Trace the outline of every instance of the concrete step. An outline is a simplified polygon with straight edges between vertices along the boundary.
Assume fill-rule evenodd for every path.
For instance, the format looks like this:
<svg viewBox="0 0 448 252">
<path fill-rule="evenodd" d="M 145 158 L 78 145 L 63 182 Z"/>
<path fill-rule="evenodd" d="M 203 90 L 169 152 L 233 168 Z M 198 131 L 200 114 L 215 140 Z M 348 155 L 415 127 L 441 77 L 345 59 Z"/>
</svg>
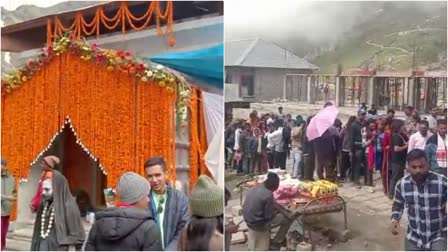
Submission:
<svg viewBox="0 0 448 252">
<path fill-rule="evenodd" d="M 27 241 L 21 241 L 7 238 L 6 241 L 5 251 L 29 251 L 31 247 L 31 241 L 25 242 Z"/>
</svg>

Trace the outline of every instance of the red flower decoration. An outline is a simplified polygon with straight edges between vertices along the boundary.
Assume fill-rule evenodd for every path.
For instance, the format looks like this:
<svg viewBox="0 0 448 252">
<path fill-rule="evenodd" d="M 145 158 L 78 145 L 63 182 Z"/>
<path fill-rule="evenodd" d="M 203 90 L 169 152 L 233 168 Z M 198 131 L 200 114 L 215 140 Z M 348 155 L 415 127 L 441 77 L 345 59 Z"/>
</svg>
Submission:
<svg viewBox="0 0 448 252">
<path fill-rule="evenodd" d="M 93 48 L 97 48 L 97 43 L 94 43 L 92 44 Z"/>
<path fill-rule="evenodd" d="M 69 38 L 72 42 L 75 38 L 75 35 L 73 34 L 72 33 L 69 37 Z"/>
<path fill-rule="evenodd" d="M 33 59 L 29 59 L 28 61 L 27 59 L 27 65 L 30 66 L 34 65 L 35 61 Z"/>
<path fill-rule="evenodd" d="M 142 70 L 144 70 L 144 65 L 142 64 L 138 64 L 137 69 L 141 71 Z"/>
<path fill-rule="evenodd" d="M 131 56 L 131 52 L 130 51 L 126 51 L 125 54 L 127 56 Z"/>
<path fill-rule="evenodd" d="M 123 53 L 123 51 L 121 50 L 117 50 L 117 53 L 120 57 Z"/>
</svg>

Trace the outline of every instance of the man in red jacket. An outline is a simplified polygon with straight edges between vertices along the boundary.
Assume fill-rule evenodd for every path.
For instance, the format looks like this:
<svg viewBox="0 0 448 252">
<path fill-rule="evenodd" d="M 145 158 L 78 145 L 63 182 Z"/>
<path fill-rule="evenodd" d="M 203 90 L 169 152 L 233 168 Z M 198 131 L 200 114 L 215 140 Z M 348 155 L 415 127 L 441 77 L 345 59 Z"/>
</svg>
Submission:
<svg viewBox="0 0 448 252">
<path fill-rule="evenodd" d="M 52 171 L 60 164 L 60 160 L 58 157 L 54 156 L 47 156 L 42 159 L 42 160 L 41 164 L 40 164 L 42 172 L 42 176 L 39 182 L 38 187 L 36 193 L 32 199 L 30 207 L 33 213 L 36 212 L 39 207 L 41 199 L 42 191 L 42 185 L 43 181 L 47 178 L 51 178 L 52 176 Z"/>
</svg>

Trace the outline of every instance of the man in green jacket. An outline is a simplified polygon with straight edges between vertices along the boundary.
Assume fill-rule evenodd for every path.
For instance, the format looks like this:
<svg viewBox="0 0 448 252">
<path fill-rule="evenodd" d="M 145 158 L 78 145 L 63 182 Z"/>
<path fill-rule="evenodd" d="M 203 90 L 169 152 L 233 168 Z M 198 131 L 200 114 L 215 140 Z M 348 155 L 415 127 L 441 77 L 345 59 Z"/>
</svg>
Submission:
<svg viewBox="0 0 448 252">
<path fill-rule="evenodd" d="M 10 173 L 7 168 L 7 160 L 2 158 L 1 161 L 1 250 L 4 251 L 6 243 L 6 238 L 9 226 L 9 220 L 12 207 L 13 204 L 16 199 L 15 183 L 15 179 Z"/>
</svg>

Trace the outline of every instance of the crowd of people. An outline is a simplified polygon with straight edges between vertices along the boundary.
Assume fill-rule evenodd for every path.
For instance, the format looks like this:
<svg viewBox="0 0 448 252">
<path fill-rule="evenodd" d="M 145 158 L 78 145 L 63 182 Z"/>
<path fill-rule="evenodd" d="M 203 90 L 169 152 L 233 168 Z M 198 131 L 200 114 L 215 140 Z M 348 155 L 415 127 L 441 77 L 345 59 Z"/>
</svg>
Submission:
<svg viewBox="0 0 448 252">
<path fill-rule="evenodd" d="M 99 208 L 95 210 L 95 220 L 87 236 L 78 204 L 69 187 L 68 181 L 61 172 L 61 163 L 59 158 L 55 156 L 45 156 L 40 163 L 42 174 L 35 194 L 30 205 L 31 209 L 36 215 L 30 250 L 35 251 L 71 250 L 100 251 L 108 250 L 137 251 L 222 251 L 224 238 L 224 190 L 217 185 L 211 178 L 205 175 L 200 176 L 188 198 L 184 193 L 174 188 L 166 179 L 166 165 L 163 157 L 153 157 L 146 162 L 144 168 L 146 177 L 133 172 L 126 172 L 119 179 L 117 186 L 118 205 L 110 207 Z M 16 198 L 15 185 L 15 179 L 8 170 L 6 160 L 2 158 L 2 251 L 5 247 L 11 207 Z"/>
<path fill-rule="evenodd" d="M 409 106 L 404 110 L 406 116 L 404 120 L 396 118 L 394 109 L 389 109 L 385 115 L 379 115 L 374 105 L 369 109 L 363 103 L 356 116 L 350 116 L 344 126 L 340 119 L 335 120 L 333 125 L 325 131 L 321 137 L 309 141 L 306 134 L 307 128 L 314 116 L 310 115 L 305 119 L 301 114 L 294 118 L 289 114 L 284 114 L 282 106 L 278 108 L 278 113 L 269 113 L 258 116 L 258 112 L 254 110 L 250 115 L 248 120 L 236 120 L 228 125 L 225 130 L 226 152 L 226 168 L 236 170 L 238 174 L 256 174 L 265 173 L 270 169 L 285 169 L 288 158 L 292 160 L 291 177 L 303 180 L 314 180 L 316 174 L 318 179 L 322 179 L 341 184 L 348 179 L 361 189 L 360 177 L 364 177 L 364 184 L 373 192 L 374 188 L 373 173 L 381 173 L 383 192 L 392 199 L 395 186 L 398 180 L 404 176 L 407 153 L 415 149 L 420 149 L 426 152 L 432 171 L 439 173 L 446 176 L 446 117 L 438 118 L 434 113 L 422 120 L 414 108 Z M 333 105 L 327 102 L 324 107 Z"/>
<path fill-rule="evenodd" d="M 364 103 L 357 111 L 357 116 L 350 116 L 345 125 L 338 118 L 320 137 L 309 141 L 306 132 L 314 115 L 308 116 L 305 121 L 300 114 L 294 120 L 290 114 L 283 114 L 283 109 L 279 106 L 277 114 L 271 113 L 258 116 L 257 110 L 251 113 L 249 120 L 237 120 L 227 126 L 225 133 L 226 147 L 226 168 L 236 170 L 238 174 L 247 174 L 266 173 L 268 169 L 286 169 L 286 159 L 292 159 L 291 177 L 306 181 L 317 179 L 325 179 L 342 185 L 347 180 L 351 180 L 357 189 L 361 188 L 360 178 L 364 176 L 364 184 L 372 193 L 374 186 L 373 173 L 380 173 L 384 194 L 392 200 L 392 233 L 396 235 L 403 210 L 407 208 L 409 224 L 405 242 L 405 250 L 446 250 L 447 215 L 446 211 L 447 183 L 446 175 L 447 163 L 447 126 L 446 115 L 438 118 L 434 112 L 423 121 L 413 107 L 406 107 L 404 120 L 395 117 L 395 110 L 389 109 L 385 115 L 378 115 L 377 109 L 373 105 L 369 111 Z M 293 217 L 274 201 L 273 194 L 279 187 L 279 177 L 274 173 L 268 173 L 266 181 L 248 190 L 243 207 L 243 215 L 249 229 L 249 250 L 267 250 L 276 248 L 283 243 Z M 271 230 L 278 225 L 282 226 L 275 239 L 270 239 Z M 330 102 L 323 107 L 333 106 Z"/>
</svg>

